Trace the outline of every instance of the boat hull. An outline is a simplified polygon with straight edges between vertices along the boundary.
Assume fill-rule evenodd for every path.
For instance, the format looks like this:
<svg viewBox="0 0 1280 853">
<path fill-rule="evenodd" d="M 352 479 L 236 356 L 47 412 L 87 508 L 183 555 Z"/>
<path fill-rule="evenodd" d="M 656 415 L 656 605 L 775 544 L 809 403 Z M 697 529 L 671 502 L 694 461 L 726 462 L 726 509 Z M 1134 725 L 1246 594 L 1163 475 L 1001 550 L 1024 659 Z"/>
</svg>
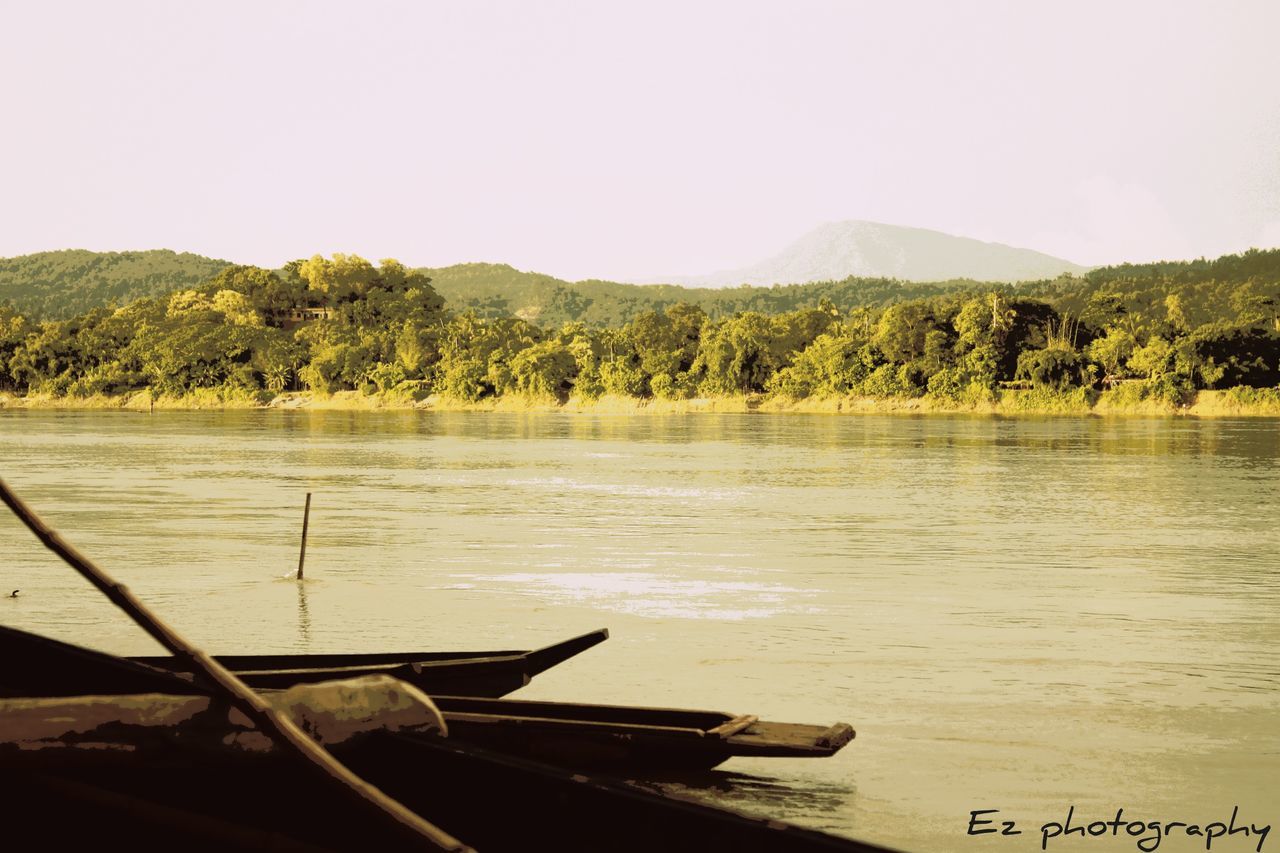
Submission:
<svg viewBox="0 0 1280 853">
<path fill-rule="evenodd" d="M 661 795 L 627 783 L 591 777 L 449 741 L 375 733 L 332 751 L 352 770 L 428 820 L 484 853 L 553 849 L 559 851 L 745 851 L 883 853 L 883 848 L 729 810 Z M 104 765 L 7 768 L 0 776 L 0 794 L 10 808 L 5 840 L 37 849 L 57 849 L 124 840 L 135 850 L 311 850 L 404 849 L 382 826 L 334 799 L 331 792 L 282 756 L 188 755 L 177 749 L 167 757 Z"/>
<path fill-rule="evenodd" d="M 442 696 L 434 697 L 453 738 L 501 752 L 566 767 L 644 775 L 671 771 L 678 772 L 710 769 L 733 757 L 819 758 L 834 755 L 855 737 L 854 729 L 843 723 L 827 726 L 761 721 L 754 717 L 710 711 Z"/>
<path fill-rule="evenodd" d="M 254 689 L 284 689 L 298 684 L 347 679 L 372 674 L 388 674 L 431 694 L 502 697 L 528 684 L 534 676 L 608 639 L 608 630 L 601 629 L 536 650 L 480 652 L 422 652 L 340 655 L 242 655 L 217 658 Z M 61 696 L 133 693 L 165 693 L 174 695 L 204 692 L 173 657 L 121 658 L 0 625 L 0 696 Z"/>
</svg>

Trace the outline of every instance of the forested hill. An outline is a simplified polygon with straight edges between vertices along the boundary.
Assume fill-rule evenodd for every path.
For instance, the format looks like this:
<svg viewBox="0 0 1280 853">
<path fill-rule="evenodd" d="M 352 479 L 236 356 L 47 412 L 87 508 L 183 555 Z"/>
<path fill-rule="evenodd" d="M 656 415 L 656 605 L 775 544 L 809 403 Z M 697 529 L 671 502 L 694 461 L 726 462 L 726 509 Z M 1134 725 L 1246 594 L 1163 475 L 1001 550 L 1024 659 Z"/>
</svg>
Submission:
<svg viewBox="0 0 1280 853">
<path fill-rule="evenodd" d="M 504 264 L 474 263 L 422 270 L 453 311 L 471 310 L 486 320 L 514 316 L 550 329 L 568 322 L 582 322 L 593 327 L 617 327 L 648 311 L 659 310 L 681 303 L 699 306 L 711 318 L 730 316 L 743 311 L 777 314 L 803 307 L 814 307 L 825 297 L 836 304 L 879 306 L 953 291 L 982 287 L 979 283 L 967 280 L 932 283 L 914 283 L 882 278 L 850 278 L 840 281 L 766 287 L 750 286 L 716 289 L 670 285 L 637 285 L 598 280 L 570 282 L 539 273 L 523 272 Z"/>
<path fill-rule="evenodd" d="M 1158 315 L 1166 310 L 1171 297 L 1176 301 L 1185 321 L 1193 326 L 1218 321 L 1227 315 L 1246 323 L 1264 320 L 1272 321 L 1280 332 L 1280 249 L 1262 250 L 1252 249 L 1240 254 L 1190 261 L 1116 265 L 1095 269 L 1080 277 L 1065 276 L 1050 282 L 1031 283 L 1017 290 L 1018 294 L 1050 301 L 1059 311 L 1086 318 L 1096 313 L 1100 304 L 1110 304 L 1130 315 Z"/>
<path fill-rule="evenodd" d="M 123 306 L 137 299 L 192 287 L 209 279 L 228 266 L 229 262 L 187 253 L 159 250 L 124 252 L 96 252 L 85 250 L 61 250 L 0 259 L 0 304 L 7 302 L 20 312 L 31 316 L 55 319 L 69 318 L 97 307 L 109 305 Z"/>
<path fill-rule="evenodd" d="M 952 293 L 983 290 L 1045 299 L 1078 316 L 1097 295 L 1115 293 L 1139 313 L 1163 308 L 1167 295 L 1177 294 L 1187 312 L 1205 323 L 1229 307 L 1236 311 L 1251 300 L 1264 311 L 1280 283 L 1280 250 L 1252 251 L 1213 259 L 1118 265 L 1016 285 L 986 283 L 966 279 L 918 283 L 886 278 L 851 277 L 836 281 L 770 286 L 744 286 L 717 289 L 668 285 L 634 285 L 598 280 L 571 282 L 535 272 L 524 272 L 504 264 L 474 263 L 422 270 L 453 312 L 473 311 L 483 319 L 517 317 L 545 328 L 557 328 L 568 322 L 582 322 L 594 328 L 616 328 L 651 310 L 661 311 L 675 304 L 697 305 L 713 320 L 749 311 L 772 315 L 818 306 L 824 299 L 841 308 L 860 306 L 874 308 Z"/>
<path fill-rule="evenodd" d="M 426 274 L 386 259 L 377 266 L 353 254 L 291 262 L 278 271 L 232 265 L 195 287 L 137 300 L 122 308 L 99 307 L 62 321 L 39 320 L 0 305 L 0 392 L 68 397 L 127 394 L 144 389 L 170 396 L 206 391 L 268 399 L 283 390 L 391 392 L 475 400 L 513 395 L 541 398 L 620 396 L 675 399 L 770 393 L 782 397 L 930 397 L 969 404 L 990 403 L 1012 385 L 1085 400 L 1103 389 L 1180 404 L 1203 388 L 1267 389 L 1268 400 L 1280 399 L 1280 249 L 1178 264 L 1130 265 L 1016 287 L 968 282 L 920 285 L 875 279 L 724 291 L 631 287 L 600 282 L 566 283 L 501 267 L 470 266 L 445 271 L 435 271 L 449 303 Z M 491 276 L 506 277 L 490 299 L 547 300 L 532 319 L 504 316 L 508 302 L 493 302 L 480 317 L 459 294 L 476 298 Z"/>
<path fill-rule="evenodd" d="M 649 311 L 661 311 L 680 303 L 697 306 L 713 320 L 748 311 L 771 315 L 818 306 L 824 299 L 841 308 L 860 306 L 875 308 L 952 293 L 983 290 L 1043 299 L 1078 317 L 1103 295 L 1113 294 L 1137 313 L 1163 312 L 1166 297 L 1176 294 L 1190 321 L 1206 322 L 1229 306 L 1238 314 L 1274 311 L 1274 292 L 1280 284 L 1280 250 L 1252 251 L 1211 260 L 1119 265 L 1094 269 L 1084 274 L 1016 285 L 991 285 L 969 280 L 917 283 L 885 278 L 858 278 L 803 284 L 714 289 L 668 285 L 637 285 L 598 280 L 571 282 L 501 264 L 473 263 L 420 270 L 453 312 L 473 311 L 480 319 L 521 318 L 542 328 L 555 329 L 568 322 L 581 322 L 593 328 L 616 328 Z M 66 319 L 105 305 L 121 306 L 143 297 L 155 297 L 198 286 L 230 266 L 229 262 L 165 250 L 111 253 L 68 250 L 0 260 L 0 302 L 33 319 Z"/>
<path fill-rule="evenodd" d="M 815 305 L 824 297 L 838 304 L 880 305 L 978 286 L 970 281 L 917 284 L 882 278 L 858 278 L 804 285 L 713 289 L 667 285 L 638 285 L 599 280 L 571 282 L 540 273 L 520 271 L 506 264 L 470 263 L 440 268 L 420 268 L 453 311 L 473 311 L 481 318 L 517 317 L 550 329 L 577 320 L 598 328 L 620 326 L 645 312 L 683 303 L 698 305 L 713 319 L 749 310 L 772 314 Z M 140 298 L 162 296 L 202 284 L 233 264 L 226 261 L 166 250 L 103 253 L 66 249 L 0 260 L 0 302 L 33 319 L 67 319 L 102 306 L 120 307 Z"/>
</svg>

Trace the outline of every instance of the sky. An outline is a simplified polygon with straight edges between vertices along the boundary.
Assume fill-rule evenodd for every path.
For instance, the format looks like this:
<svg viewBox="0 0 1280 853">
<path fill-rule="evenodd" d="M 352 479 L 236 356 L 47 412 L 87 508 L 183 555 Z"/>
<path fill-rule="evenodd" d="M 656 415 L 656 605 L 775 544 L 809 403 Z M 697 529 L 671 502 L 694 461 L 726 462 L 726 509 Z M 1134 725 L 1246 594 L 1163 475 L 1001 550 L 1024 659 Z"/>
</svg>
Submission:
<svg viewBox="0 0 1280 853">
<path fill-rule="evenodd" d="M 824 222 L 855 218 L 925 228 L 1039 250 L 1085 264 L 1211 256 L 1280 243 L 1280 2 L 855 2 L 366 2 L 53 2 L 0 5 L 0 257 L 61 248 L 108 250 L 167 248 L 271 267 L 318 253 L 347 252 L 424 267 L 487 260 L 575 279 L 653 280 L 744 266 L 766 258 Z"/>
</svg>

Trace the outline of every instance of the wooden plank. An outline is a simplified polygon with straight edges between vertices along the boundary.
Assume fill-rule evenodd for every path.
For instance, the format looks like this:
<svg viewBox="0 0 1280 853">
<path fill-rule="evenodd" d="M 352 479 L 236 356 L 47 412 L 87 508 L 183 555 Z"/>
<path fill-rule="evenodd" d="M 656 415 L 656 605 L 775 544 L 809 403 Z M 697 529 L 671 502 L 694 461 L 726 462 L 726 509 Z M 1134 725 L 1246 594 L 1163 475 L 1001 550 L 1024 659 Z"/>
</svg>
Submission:
<svg viewBox="0 0 1280 853">
<path fill-rule="evenodd" d="M 752 715 L 741 715 L 721 725 L 706 731 L 706 735 L 725 739 L 744 731 L 759 721 L 759 717 Z"/>
<path fill-rule="evenodd" d="M 836 723 L 829 728 L 816 739 L 816 744 L 820 747 L 834 750 L 838 750 L 848 743 L 852 741 L 856 734 L 850 725 L 843 723 Z"/>
</svg>

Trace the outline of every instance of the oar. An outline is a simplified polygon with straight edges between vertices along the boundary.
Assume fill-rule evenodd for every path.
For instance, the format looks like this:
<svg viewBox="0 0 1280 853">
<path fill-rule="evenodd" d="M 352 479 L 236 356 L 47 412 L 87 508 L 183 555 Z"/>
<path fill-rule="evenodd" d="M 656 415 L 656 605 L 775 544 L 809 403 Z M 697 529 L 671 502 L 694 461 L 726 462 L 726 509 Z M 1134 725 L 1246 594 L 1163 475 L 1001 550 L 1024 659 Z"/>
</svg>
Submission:
<svg viewBox="0 0 1280 853">
<path fill-rule="evenodd" d="M 203 675 L 221 697 L 245 714 L 257 729 L 271 738 L 284 752 L 296 755 L 312 770 L 337 787 L 345 789 L 371 811 L 394 822 L 420 846 L 462 853 L 475 853 L 469 847 L 441 830 L 354 773 L 306 734 L 285 714 L 273 708 L 234 675 L 210 656 L 187 641 L 155 615 L 124 585 L 117 582 L 63 539 L 51 528 L 0 479 L 0 498 L 43 544 L 74 568 L 172 654 L 185 662 L 193 673 Z"/>
</svg>

